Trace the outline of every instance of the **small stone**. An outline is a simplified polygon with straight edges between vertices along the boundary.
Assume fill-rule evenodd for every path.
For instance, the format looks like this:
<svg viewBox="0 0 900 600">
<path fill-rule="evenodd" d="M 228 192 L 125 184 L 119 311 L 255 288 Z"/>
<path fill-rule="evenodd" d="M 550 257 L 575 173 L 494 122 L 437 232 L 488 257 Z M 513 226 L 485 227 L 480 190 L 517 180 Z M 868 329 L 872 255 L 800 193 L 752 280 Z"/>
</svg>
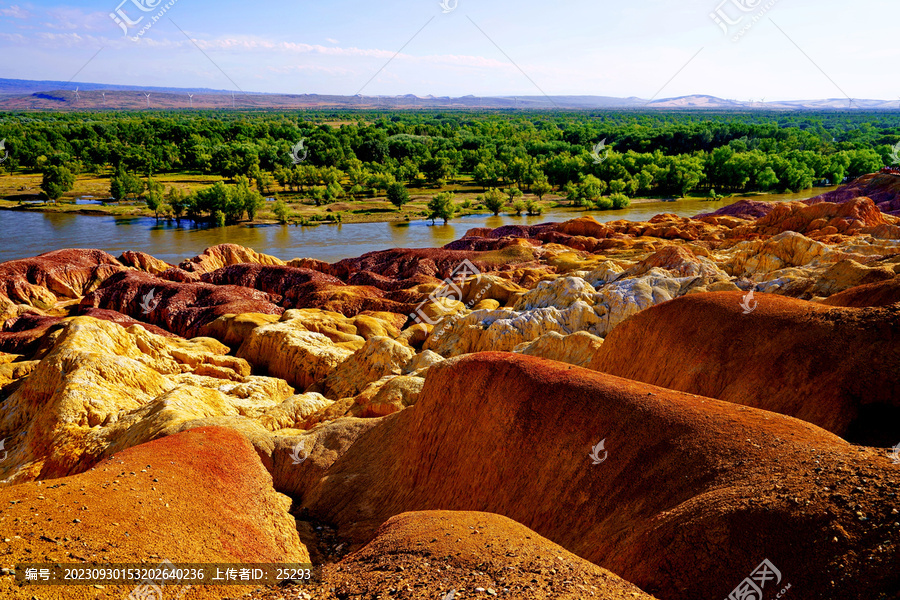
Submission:
<svg viewBox="0 0 900 600">
<path fill-rule="evenodd" d="M 497 593 L 494 589 L 490 588 L 487 589 L 487 594 L 494 596 L 498 595 L 497 594 Z"/>
<path fill-rule="evenodd" d="M 73 523 L 81 523 L 81 520 L 76 518 L 76 519 L 73 520 Z"/>
</svg>

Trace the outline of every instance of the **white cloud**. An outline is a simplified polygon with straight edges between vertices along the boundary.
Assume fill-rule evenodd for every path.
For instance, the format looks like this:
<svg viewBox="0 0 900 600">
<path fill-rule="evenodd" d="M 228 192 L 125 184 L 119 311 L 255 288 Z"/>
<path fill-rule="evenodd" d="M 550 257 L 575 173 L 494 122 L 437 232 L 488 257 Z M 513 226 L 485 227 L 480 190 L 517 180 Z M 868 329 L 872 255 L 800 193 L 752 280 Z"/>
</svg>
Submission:
<svg viewBox="0 0 900 600">
<path fill-rule="evenodd" d="M 11 17 L 9 18 L 27 19 L 31 16 L 29 12 L 23 9 L 18 5 L 12 5 L 8 8 L 0 8 L 0 16 Z"/>
</svg>

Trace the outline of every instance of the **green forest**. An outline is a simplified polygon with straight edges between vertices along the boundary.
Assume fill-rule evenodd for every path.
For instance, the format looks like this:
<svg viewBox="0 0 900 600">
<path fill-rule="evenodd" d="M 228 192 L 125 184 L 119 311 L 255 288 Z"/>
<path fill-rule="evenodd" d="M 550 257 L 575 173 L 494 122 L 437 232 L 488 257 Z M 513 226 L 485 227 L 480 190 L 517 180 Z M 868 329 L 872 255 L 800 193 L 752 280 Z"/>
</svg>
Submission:
<svg viewBox="0 0 900 600">
<path fill-rule="evenodd" d="M 81 174 L 109 178 L 109 201 L 142 199 L 154 210 L 196 220 L 230 222 L 253 217 L 266 195 L 291 192 L 320 205 L 384 195 L 399 207 L 409 198 L 407 188 L 433 187 L 436 194 L 431 218 L 447 216 L 439 211 L 449 187 L 459 182 L 476 183 L 486 194 L 479 200 L 489 209 L 498 202 L 498 192 L 513 203 L 524 192 L 540 198 L 550 192 L 562 195 L 576 207 L 621 208 L 633 197 L 673 197 L 773 191 L 801 191 L 812 186 L 839 183 L 891 164 L 894 146 L 900 139 L 900 115 L 880 112 L 778 112 L 496 111 L 396 111 L 248 112 L 196 110 L 163 112 L 7 113 L 0 118 L 0 134 L 9 157 L 0 165 L 0 172 L 43 173 L 41 189 L 48 200 L 57 201 Z M 222 177 L 223 182 L 190 194 L 164 189 L 153 176 L 170 173 L 192 173 Z"/>
</svg>

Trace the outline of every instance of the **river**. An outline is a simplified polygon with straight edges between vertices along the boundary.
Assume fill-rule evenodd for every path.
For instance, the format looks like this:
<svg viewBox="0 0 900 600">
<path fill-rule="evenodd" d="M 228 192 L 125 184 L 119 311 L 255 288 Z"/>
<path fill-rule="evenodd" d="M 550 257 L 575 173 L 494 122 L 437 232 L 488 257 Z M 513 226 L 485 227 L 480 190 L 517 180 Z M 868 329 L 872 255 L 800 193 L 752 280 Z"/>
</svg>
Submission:
<svg viewBox="0 0 900 600">
<path fill-rule="evenodd" d="M 740 199 L 736 197 L 714 202 L 686 199 L 668 202 L 658 201 L 637 203 L 626 209 L 606 211 L 580 211 L 553 209 L 539 216 L 528 217 L 475 215 L 456 218 L 446 225 L 432 225 L 428 222 L 325 224 L 308 227 L 273 225 L 214 228 L 181 226 L 148 218 L 118 217 L 0 210 L 0 262 L 27 257 L 62 248 L 98 248 L 115 255 L 127 250 L 143 251 L 173 264 L 196 255 L 208 247 L 223 243 L 234 243 L 287 260 L 302 257 L 332 262 L 373 251 L 399 247 L 408 248 L 439 247 L 460 238 L 471 228 L 559 221 L 589 215 L 602 222 L 623 219 L 645 221 L 659 213 L 674 213 L 685 217 L 716 210 Z M 778 201 L 805 199 L 824 192 L 823 187 L 797 194 L 756 196 L 755 200 Z"/>
</svg>

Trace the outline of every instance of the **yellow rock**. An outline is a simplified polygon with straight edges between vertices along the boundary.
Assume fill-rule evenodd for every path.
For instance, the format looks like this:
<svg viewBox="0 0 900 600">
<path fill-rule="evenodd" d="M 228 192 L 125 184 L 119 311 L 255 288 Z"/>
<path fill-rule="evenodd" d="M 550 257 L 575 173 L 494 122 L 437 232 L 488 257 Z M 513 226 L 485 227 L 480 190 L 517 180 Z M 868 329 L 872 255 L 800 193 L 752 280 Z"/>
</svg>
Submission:
<svg viewBox="0 0 900 600">
<path fill-rule="evenodd" d="M 226 314 L 207 324 L 201 328 L 202 335 L 214 338 L 234 349 L 238 348 L 256 327 L 280 321 L 280 316 L 276 315 L 257 313 L 245 313 L 240 315 Z"/>
<path fill-rule="evenodd" d="M 599 366 L 595 358 L 603 342 L 602 338 L 586 332 L 578 332 L 568 335 L 563 335 L 557 332 L 549 332 L 530 342 L 526 342 L 516 347 L 514 351 L 525 354 L 596 370 Z"/>
<path fill-rule="evenodd" d="M 282 379 L 250 376 L 247 361 L 227 355 L 228 347 L 210 338 L 187 340 L 157 336 L 136 325 L 126 329 L 112 322 L 75 316 L 46 338 L 47 353 L 18 384 L 8 399 L 0 403 L 0 439 L 5 439 L 9 457 L 0 464 L 0 479 L 14 482 L 79 473 L 116 451 L 192 427 L 208 424 L 225 425 L 246 433 L 260 452 L 273 445 L 267 434 L 282 423 L 291 426 L 326 402 L 322 399 L 293 397 L 294 390 Z"/>
<path fill-rule="evenodd" d="M 323 333 L 310 331 L 306 328 L 302 319 L 293 319 L 259 327 L 253 330 L 237 352 L 238 356 L 245 359 L 256 368 L 261 369 L 271 375 L 284 379 L 293 386 L 304 390 L 313 384 L 322 380 L 339 364 L 353 354 L 353 350 L 340 346 Z M 360 337 L 360 348 L 363 343 Z"/>
<path fill-rule="evenodd" d="M 399 375 L 402 371 L 402 367 L 412 359 L 415 353 L 410 347 L 388 337 L 373 337 L 365 342 L 363 347 L 336 367 L 324 382 L 324 395 L 333 399 L 343 398 L 357 395 L 370 383 L 378 380 L 387 375 Z"/>
</svg>

